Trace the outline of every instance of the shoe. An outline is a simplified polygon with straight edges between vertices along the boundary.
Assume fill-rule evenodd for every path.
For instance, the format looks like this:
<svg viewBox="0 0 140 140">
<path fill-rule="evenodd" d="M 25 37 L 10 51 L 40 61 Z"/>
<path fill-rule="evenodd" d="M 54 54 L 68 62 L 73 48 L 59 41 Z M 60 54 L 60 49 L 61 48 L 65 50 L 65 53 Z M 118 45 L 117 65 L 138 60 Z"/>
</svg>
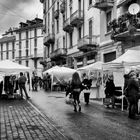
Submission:
<svg viewBox="0 0 140 140">
<path fill-rule="evenodd" d="M 81 112 L 81 106 L 79 106 L 79 112 Z"/>
<path fill-rule="evenodd" d="M 75 104 L 74 107 L 74 111 L 77 112 L 77 109 Z"/>
<path fill-rule="evenodd" d="M 28 97 L 25 98 L 30 99 L 29 95 Z"/>
</svg>

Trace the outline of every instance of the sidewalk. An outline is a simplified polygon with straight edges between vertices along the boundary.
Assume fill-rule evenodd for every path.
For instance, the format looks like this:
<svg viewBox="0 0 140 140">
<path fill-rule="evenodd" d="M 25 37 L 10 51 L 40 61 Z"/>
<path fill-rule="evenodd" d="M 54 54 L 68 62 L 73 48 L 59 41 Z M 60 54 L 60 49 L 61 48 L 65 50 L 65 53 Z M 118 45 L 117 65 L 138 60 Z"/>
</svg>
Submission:
<svg viewBox="0 0 140 140">
<path fill-rule="evenodd" d="M 47 117 L 43 115 L 39 112 L 26 100 L 0 100 L 0 140 L 66 140 L 67 138 L 62 134 L 48 121 Z"/>
</svg>

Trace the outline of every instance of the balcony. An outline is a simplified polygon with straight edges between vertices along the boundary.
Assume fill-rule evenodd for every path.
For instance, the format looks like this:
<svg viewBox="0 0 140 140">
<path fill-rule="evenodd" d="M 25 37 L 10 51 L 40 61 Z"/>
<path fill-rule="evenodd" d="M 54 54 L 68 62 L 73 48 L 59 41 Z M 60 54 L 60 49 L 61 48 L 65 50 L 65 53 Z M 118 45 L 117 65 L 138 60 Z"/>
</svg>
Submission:
<svg viewBox="0 0 140 140">
<path fill-rule="evenodd" d="M 117 5 L 117 9 L 118 8 L 124 5 L 129 3 L 130 2 L 134 0 L 120 0 Z"/>
<path fill-rule="evenodd" d="M 120 41 L 131 40 L 135 38 L 136 37 L 140 37 L 140 13 L 137 14 L 137 19 L 135 16 L 128 14 L 130 13 L 126 13 L 122 15 L 117 19 L 114 19 L 114 20 L 110 22 L 110 25 L 113 31 L 112 36 L 111 34 L 111 39 L 116 41 Z"/>
<path fill-rule="evenodd" d="M 43 58 L 43 54 L 38 54 L 37 52 L 35 53 L 29 57 L 33 60 L 36 60 L 40 58 Z"/>
<path fill-rule="evenodd" d="M 67 52 L 66 53 L 66 48 L 58 48 L 58 49 L 53 52 L 52 52 L 50 56 L 51 60 L 54 59 L 52 60 L 63 58 L 61 59 L 66 58 Z"/>
<path fill-rule="evenodd" d="M 94 7 L 99 9 L 105 11 L 108 9 L 113 8 L 114 4 L 114 0 L 95 0 L 95 4 Z"/>
<path fill-rule="evenodd" d="M 78 10 L 76 11 L 71 15 L 70 20 L 70 24 L 76 27 L 78 27 L 82 25 L 84 21 L 83 11 L 82 10 Z"/>
<path fill-rule="evenodd" d="M 78 44 L 78 48 L 80 51 L 87 52 L 92 50 L 96 50 L 97 44 L 98 46 L 97 40 L 98 42 L 97 37 L 98 36 L 86 36 L 80 39 Z"/>
<path fill-rule="evenodd" d="M 48 36 L 45 36 L 43 41 L 44 45 L 48 46 L 49 44 L 53 44 L 55 41 L 55 36 L 52 32 L 51 34 L 48 34 Z"/>
<path fill-rule="evenodd" d="M 60 6 L 60 12 L 63 14 L 65 11 L 65 1 L 63 1 Z"/>
<path fill-rule="evenodd" d="M 68 19 L 64 21 L 63 28 L 64 31 L 70 33 L 72 32 L 74 28 L 73 27 L 70 23 L 70 19 L 68 17 Z"/>
<path fill-rule="evenodd" d="M 54 18 L 57 19 L 58 19 L 59 15 L 59 10 L 58 9 L 54 11 Z"/>
</svg>

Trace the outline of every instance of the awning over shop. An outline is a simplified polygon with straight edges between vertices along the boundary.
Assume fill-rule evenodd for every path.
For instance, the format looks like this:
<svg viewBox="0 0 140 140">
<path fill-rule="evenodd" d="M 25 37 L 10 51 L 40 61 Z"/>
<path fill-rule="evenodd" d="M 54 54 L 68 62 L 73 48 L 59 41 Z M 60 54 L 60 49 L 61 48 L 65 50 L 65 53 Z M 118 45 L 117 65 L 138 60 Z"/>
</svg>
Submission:
<svg viewBox="0 0 140 140">
<path fill-rule="evenodd" d="M 122 55 L 116 59 L 110 62 L 106 63 L 103 64 L 103 68 L 104 70 L 109 69 L 118 69 L 126 67 L 135 66 L 140 64 L 140 50 L 129 50 L 127 51 Z"/>
</svg>

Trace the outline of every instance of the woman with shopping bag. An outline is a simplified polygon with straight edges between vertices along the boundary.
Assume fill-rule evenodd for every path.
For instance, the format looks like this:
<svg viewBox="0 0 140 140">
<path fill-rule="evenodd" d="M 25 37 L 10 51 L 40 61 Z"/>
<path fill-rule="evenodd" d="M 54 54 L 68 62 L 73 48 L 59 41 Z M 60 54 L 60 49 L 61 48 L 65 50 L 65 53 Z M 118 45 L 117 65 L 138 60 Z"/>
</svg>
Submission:
<svg viewBox="0 0 140 140">
<path fill-rule="evenodd" d="M 74 111 L 77 112 L 77 106 L 80 108 L 78 109 L 80 113 L 81 109 L 80 99 L 79 99 L 82 87 L 82 83 L 80 79 L 80 77 L 78 73 L 79 72 L 75 72 L 72 76 L 72 80 L 71 85 L 72 93 L 74 101 Z"/>
</svg>

